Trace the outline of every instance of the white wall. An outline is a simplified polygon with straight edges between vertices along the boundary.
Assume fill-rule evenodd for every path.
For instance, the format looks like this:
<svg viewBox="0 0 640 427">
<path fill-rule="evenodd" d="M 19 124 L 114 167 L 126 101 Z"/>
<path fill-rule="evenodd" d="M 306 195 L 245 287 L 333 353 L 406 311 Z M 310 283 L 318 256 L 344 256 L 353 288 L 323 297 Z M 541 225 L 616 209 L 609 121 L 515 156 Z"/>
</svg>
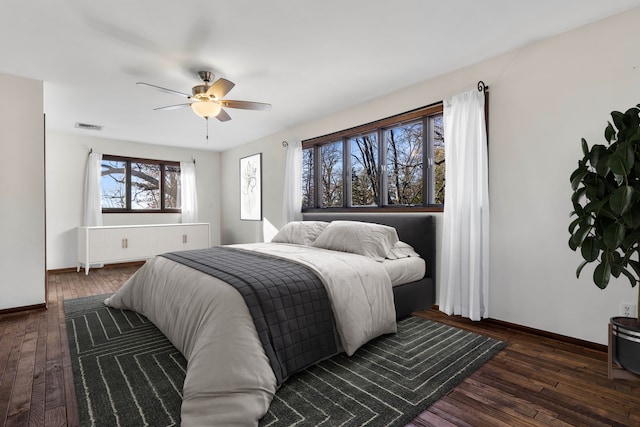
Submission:
<svg viewBox="0 0 640 427">
<path fill-rule="evenodd" d="M 211 244 L 220 244 L 220 154 L 215 152 L 153 145 L 106 139 L 89 135 L 85 136 L 48 131 L 47 139 L 47 270 L 76 267 L 76 227 L 82 225 L 84 184 L 86 163 L 89 150 L 106 154 L 172 161 L 184 161 L 196 158 L 196 175 L 198 196 L 199 222 L 207 222 L 211 224 Z M 104 225 L 176 223 L 180 222 L 180 214 L 137 214 L 103 214 Z"/>
<path fill-rule="evenodd" d="M 638 296 L 625 280 L 614 280 L 606 290 L 599 290 L 591 281 L 592 268 L 586 268 L 578 280 L 574 272 L 581 260 L 567 245 L 571 190 L 568 179 L 580 156 L 580 138 L 585 137 L 591 143 L 603 143 L 603 131 L 612 110 L 624 110 L 640 102 L 640 50 L 636 47 L 640 36 L 640 8 L 632 10 L 444 76 L 430 80 L 348 110 L 292 128 L 283 133 L 222 153 L 223 188 L 222 243 L 257 241 L 262 240 L 262 222 L 239 221 L 239 157 L 259 152 L 263 153 L 263 205 L 265 220 L 278 227 L 282 225 L 282 193 L 286 150 L 281 145 L 282 140 L 305 139 L 344 129 L 435 102 L 475 87 L 479 79 L 490 86 L 489 142 L 491 221 L 490 313 L 492 318 L 594 342 L 605 344 L 608 319 L 618 314 L 621 301 L 635 302 Z"/>
<path fill-rule="evenodd" d="M 45 304 L 45 188 L 44 155 L 45 151 L 43 105 L 43 83 L 39 81 L 4 75 L 0 75 L 0 152 L 3 164 L 0 168 L 0 310 L 41 304 Z"/>
</svg>

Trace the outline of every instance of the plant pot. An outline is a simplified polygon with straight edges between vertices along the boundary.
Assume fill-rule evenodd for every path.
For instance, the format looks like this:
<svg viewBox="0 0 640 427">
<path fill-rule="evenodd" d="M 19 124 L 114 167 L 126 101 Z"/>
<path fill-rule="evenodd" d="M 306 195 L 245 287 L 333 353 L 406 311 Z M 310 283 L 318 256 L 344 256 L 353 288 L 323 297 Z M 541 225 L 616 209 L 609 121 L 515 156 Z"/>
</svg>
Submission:
<svg viewBox="0 0 640 427">
<path fill-rule="evenodd" d="M 612 317 L 610 321 L 612 325 L 614 352 L 614 361 L 621 365 L 624 369 L 640 376 L 640 322 L 637 318 L 623 317 Z"/>
</svg>

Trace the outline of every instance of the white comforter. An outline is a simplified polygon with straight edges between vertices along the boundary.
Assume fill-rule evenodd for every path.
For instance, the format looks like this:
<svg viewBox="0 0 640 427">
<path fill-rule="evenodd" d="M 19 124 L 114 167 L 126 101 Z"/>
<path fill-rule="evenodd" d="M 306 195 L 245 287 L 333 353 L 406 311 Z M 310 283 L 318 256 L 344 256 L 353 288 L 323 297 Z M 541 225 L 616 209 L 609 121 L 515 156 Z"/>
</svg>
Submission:
<svg viewBox="0 0 640 427">
<path fill-rule="evenodd" d="M 108 306 L 137 311 L 151 320 L 169 339 L 187 359 L 188 365 L 183 391 L 182 426 L 253 426 L 265 414 L 276 390 L 276 380 L 262 347 L 250 314 L 242 297 L 234 288 L 215 278 L 162 257 L 157 257 L 147 262 L 116 294 L 104 301 Z M 298 261 L 313 268 L 320 276 L 327 289 L 334 315 L 341 348 L 350 356 L 360 346 L 376 336 L 396 332 L 395 313 L 391 283 L 385 270 L 379 263 L 363 256 L 298 245 L 267 243 L 233 245 L 239 248 L 267 253 Z"/>
</svg>

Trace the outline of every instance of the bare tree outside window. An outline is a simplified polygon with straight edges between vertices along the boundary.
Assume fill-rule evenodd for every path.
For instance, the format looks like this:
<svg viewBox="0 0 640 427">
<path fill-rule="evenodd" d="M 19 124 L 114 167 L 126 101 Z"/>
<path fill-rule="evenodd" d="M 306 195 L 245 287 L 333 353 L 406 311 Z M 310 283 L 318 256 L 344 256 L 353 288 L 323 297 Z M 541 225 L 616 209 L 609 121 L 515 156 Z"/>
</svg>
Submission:
<svg viewBox="0 0 640 427">
<path fill-rule="evenodd" d="M 181 208 L 179 197 L 180 191 L 180 167 L 165 165 L 164 184 L 164 192 L 165 208 Z"/>
<path fill-rule="evenodd" d="M 434 104 L 362 125 L 303 141 L 302 178 L 302 210 L 325 208 L 357 209 L 393 207 L 393 210 L 405 209 L 410 210 L 441 210 L 444 203 L 445 191 L 445 148 L 443 114 L 443 104 Z"/>
<path fill-rule="evenodd" d="M 421 121 L 411 124 L 399 126 L 386 130 L 385 137 L 387 148 L 387 173 L 388 205 L 422 205 L 424 192 L 423 183 L 423 157 L 424 153 L 423 140 L 423 126 Z"/>
<path fill-rule="evenodd" d="M 125 209 L 127 205 L 126 185 L 127 163 L 123 161 L 115 161 L 103 160 L 101 167 L 101 202 L 103 208 Z"/>
<path fill-rule="evenodd" d="M 342 141 L 322 145 L 321 150 L 322 188 L 322 206 L 328 207 L 343 206 L 343 150 Z"/>
<path fill-rule="evenodd" d="M 180 167 L 178 162 L 167 162 L 152 160 L 145 160 L 107 155 L 103 155 L 101 178 L 101 200 L 103 212 L 133 212 L 137 211 L 158 212 L 179 212 L 180 206 L 179 198 L 180 190 Z"/>
<path fill-rule="evenodd" d="M 314 152 L 314 148 L 312 147 L 303 150 L 302 165 L 302 207 L 313 207 L 315 203 L 315 195 Z"/>
<path fill-rule="evenodd" d="M 445 161 L 445 150 L 444 129 L 443 116 L 439 115 L 431 118 L 431 124 L 434 155 L 434 204 L 444 204 L 445 190 L 445 172 L 446 168 Z"/>
<path fill-rule="evenodd" d="M 360 136 L 349 139 L 351 158 L 351 202 L 352 206 L 376 206 L 379 202 L 379 172 L 378 149 L 378 141 L 377 134 L 373 133 L 364 136 Z"/>
<path fill-rule="evenodd" d="M 131 184 L 131 209 L 160 209 L 160 169 L 159 165 L 142 163 L 133 161 L 131 171 L 132 175 Z"/>
</svg>

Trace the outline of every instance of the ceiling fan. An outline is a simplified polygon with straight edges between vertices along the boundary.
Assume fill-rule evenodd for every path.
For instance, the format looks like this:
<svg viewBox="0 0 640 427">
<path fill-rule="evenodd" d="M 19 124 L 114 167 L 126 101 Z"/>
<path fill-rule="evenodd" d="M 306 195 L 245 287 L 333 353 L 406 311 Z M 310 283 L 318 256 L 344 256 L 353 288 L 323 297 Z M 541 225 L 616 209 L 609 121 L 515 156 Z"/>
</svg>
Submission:
<svg viewBox="0 0 640 427">
<path fill-rule="evenodd" d="M 256 102 L 223 99 L 226 94 L 236 85 L 232 82 L 223 78 L 218 79 L 211 85 L 215 75 L 209 71 L 199 71 L 198 74 L 204 84 L 193 86 L 191 95 L 186 93 L 143 82 L 139 82 L 136 84 L 148 86 L 170 93 L 185 97 L 190 101 L 186 103 L 156 108 L 153 110 L 170 110 L 190 106 L 197 115 L 207 120 L 212 116 L 223 122 L 231 120 L 231 116 L 222 108 L 230 108 L 250 110 L 270 110 L 272 104 Z"/>
</svg>

